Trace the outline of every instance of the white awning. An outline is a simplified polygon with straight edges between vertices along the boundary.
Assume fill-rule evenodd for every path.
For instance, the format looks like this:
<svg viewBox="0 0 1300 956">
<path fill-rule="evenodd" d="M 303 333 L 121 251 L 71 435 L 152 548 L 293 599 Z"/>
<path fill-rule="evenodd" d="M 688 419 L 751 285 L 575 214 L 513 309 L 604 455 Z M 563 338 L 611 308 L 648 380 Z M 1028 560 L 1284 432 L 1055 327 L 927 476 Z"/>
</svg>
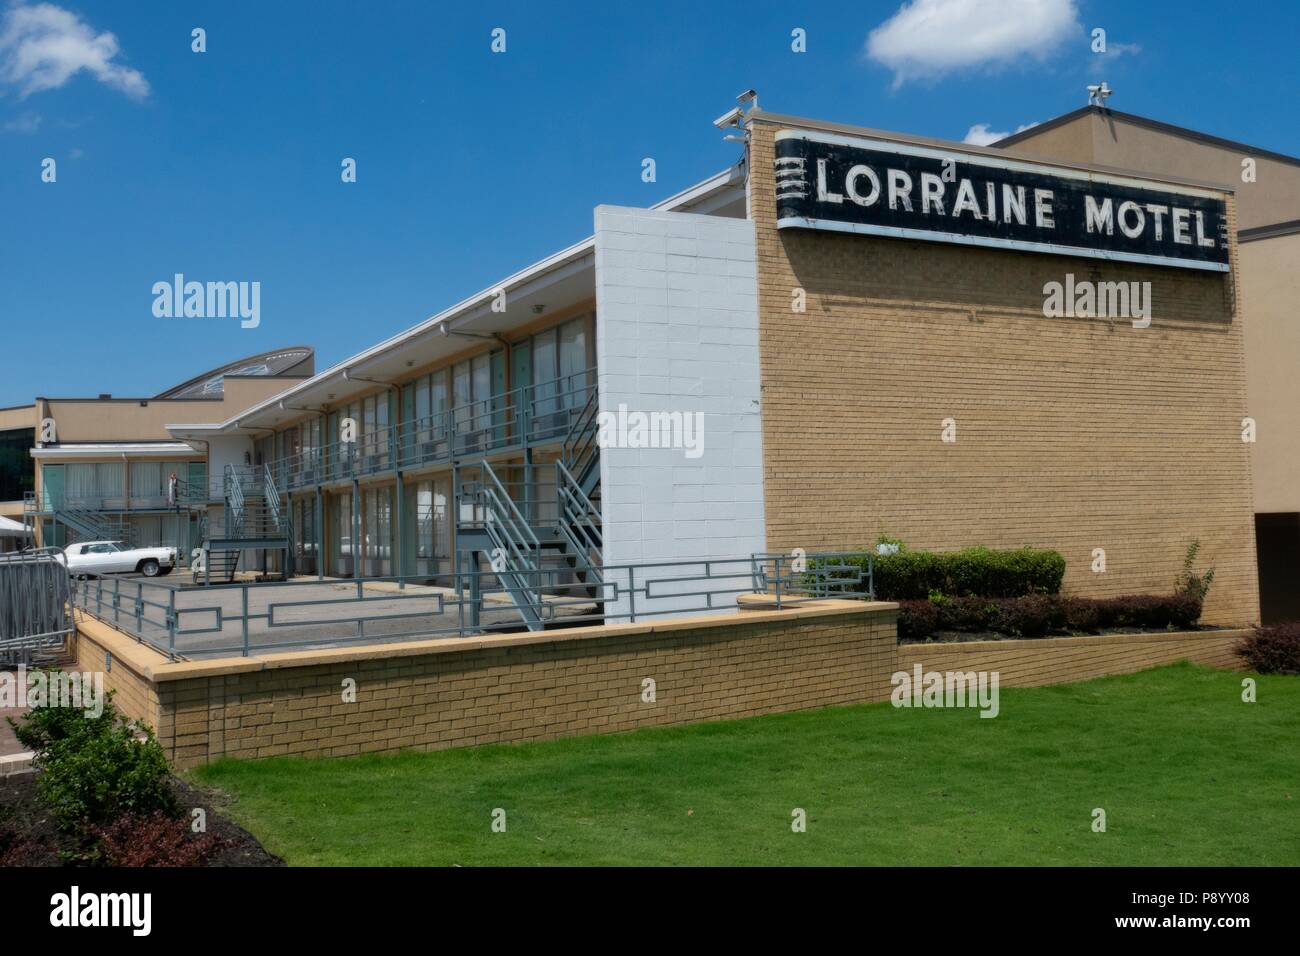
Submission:
<svg viewBox="0 0 1300 956">
<path fill-rule="evenodd" d="M 22 524 L 4 516 L 0 515 L 0 537 L 18 537 L 27 535 L 27 530 Z"/>
</svg>

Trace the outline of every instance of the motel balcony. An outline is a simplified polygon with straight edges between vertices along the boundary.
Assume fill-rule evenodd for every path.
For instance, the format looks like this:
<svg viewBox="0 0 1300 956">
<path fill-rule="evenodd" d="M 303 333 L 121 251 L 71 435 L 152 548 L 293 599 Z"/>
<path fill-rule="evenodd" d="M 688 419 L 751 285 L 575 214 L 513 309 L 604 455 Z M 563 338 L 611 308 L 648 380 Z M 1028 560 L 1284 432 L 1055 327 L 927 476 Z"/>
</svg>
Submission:
<svg viewBox="0 0 1300 956">
<path fill-rule="evenodd" d="M 315 448 L 306 448 L 267 463 L 270 476 L 280 491 L 292 493 L 362 479 L 445 466 L 470 467 L 487 460 L 524 455 L 562 445 L 574 424 L 593 409 L 597 400 L 596 369 L 592 368 L 548 382 L 516 388 L 482 399 L 367 431 L 359 424 L 355 441 L 334 441 Z"/>
</svg>

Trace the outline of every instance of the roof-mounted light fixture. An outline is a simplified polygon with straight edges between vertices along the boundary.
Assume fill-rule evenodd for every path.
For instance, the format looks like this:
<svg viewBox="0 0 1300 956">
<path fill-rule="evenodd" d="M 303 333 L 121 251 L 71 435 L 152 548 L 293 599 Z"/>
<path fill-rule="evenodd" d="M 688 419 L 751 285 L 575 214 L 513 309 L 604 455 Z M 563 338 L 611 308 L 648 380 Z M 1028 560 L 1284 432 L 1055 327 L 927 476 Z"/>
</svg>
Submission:
<svg viewBox="0 0 1300 956">
<path fill-rule="evenodd" d="M 1088 105 L 1096 105 L 1104 108 L 1106 105 L 1106 101 L 1114 92 L 1107 84 L 1104 80 L 1099 85 L 1089 85 L 1087 88 L 1089 94 Z"/>
</svg>

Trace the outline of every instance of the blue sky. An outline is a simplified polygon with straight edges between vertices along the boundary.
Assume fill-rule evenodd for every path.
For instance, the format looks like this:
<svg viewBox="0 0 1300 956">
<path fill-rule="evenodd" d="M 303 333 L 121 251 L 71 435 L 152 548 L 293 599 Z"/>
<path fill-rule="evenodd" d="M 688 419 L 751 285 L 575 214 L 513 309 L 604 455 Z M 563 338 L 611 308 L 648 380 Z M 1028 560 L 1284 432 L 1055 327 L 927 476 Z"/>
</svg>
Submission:
<svg viewBox="0 0 1300 956">
<path fill-rule="evenodd" d="M 1003 133 L 1084 105 L 1086 85 L 1103 77 L 1115 91 L 1112 107 L 1299 156 L 1300 14 L 1292 2 L 1244 4 L 1226 18 L 1219 3 L 1080 0 L 916 0 L 922 8 L 900 13 L 900 2 L 582 4 L 373 2 L 70 2 L 44 6 L 0 0 L 0 313 L 5 349 L 0 406 L 29 402 L 34 395 L 149 395 L 223 361 L 288 344 L 314 344 L 322 368 L 591 233 L 593 207 L 599 203 L 650 204 L 731 164 L 739 152 L 710 125 L 746 86 L 757 88 L 764 109 L 961 140 L 977 123 Z M 192 279 L 261 282 L 261 324 L 244 330 L 236 319 L 156 318 L 151 287 L 179 272 Z M 1106 28 L 1110 55 L 1091 53 L 1088 32 Z M 340 183 L 341 158 L 357 159 L 358 182 Z M 192 28 L 207 30 L 207 53 L 191 52 Z M 657 183 L 641 182 L 641 159 L 656 159 Z M 791 52 L 791 29 L 807 31 L 807 53 Z M 40 182 L 44 157 L 57 161 L 57 182 Z M 488 49 L 495 27 L 506 29 L 506 53 Z"/>
</svg>

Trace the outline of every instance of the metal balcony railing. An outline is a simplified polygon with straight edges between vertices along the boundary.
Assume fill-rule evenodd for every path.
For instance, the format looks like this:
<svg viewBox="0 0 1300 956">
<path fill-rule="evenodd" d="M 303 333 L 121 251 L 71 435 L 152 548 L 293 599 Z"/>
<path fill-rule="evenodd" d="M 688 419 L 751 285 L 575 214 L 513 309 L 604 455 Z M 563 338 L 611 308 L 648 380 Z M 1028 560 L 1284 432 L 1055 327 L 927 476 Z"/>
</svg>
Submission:
<svg viewBox="0 0 1300 956">
<path fill-rule="evenodd" d="M 272 481 L 283 492 L 334 482 L 470 458 L 484 457 L 499 452 L 565 440 L 575 419 L 593 404 L 596 391 L 596 369 L 590 369 L 549 382 L 515 389 L 478 401 L 460 405 L 418 419 L 395 423 L 350 442 L 335 441 L 319 447 L 307 449 L 268 463 Z"/>
</svg>

